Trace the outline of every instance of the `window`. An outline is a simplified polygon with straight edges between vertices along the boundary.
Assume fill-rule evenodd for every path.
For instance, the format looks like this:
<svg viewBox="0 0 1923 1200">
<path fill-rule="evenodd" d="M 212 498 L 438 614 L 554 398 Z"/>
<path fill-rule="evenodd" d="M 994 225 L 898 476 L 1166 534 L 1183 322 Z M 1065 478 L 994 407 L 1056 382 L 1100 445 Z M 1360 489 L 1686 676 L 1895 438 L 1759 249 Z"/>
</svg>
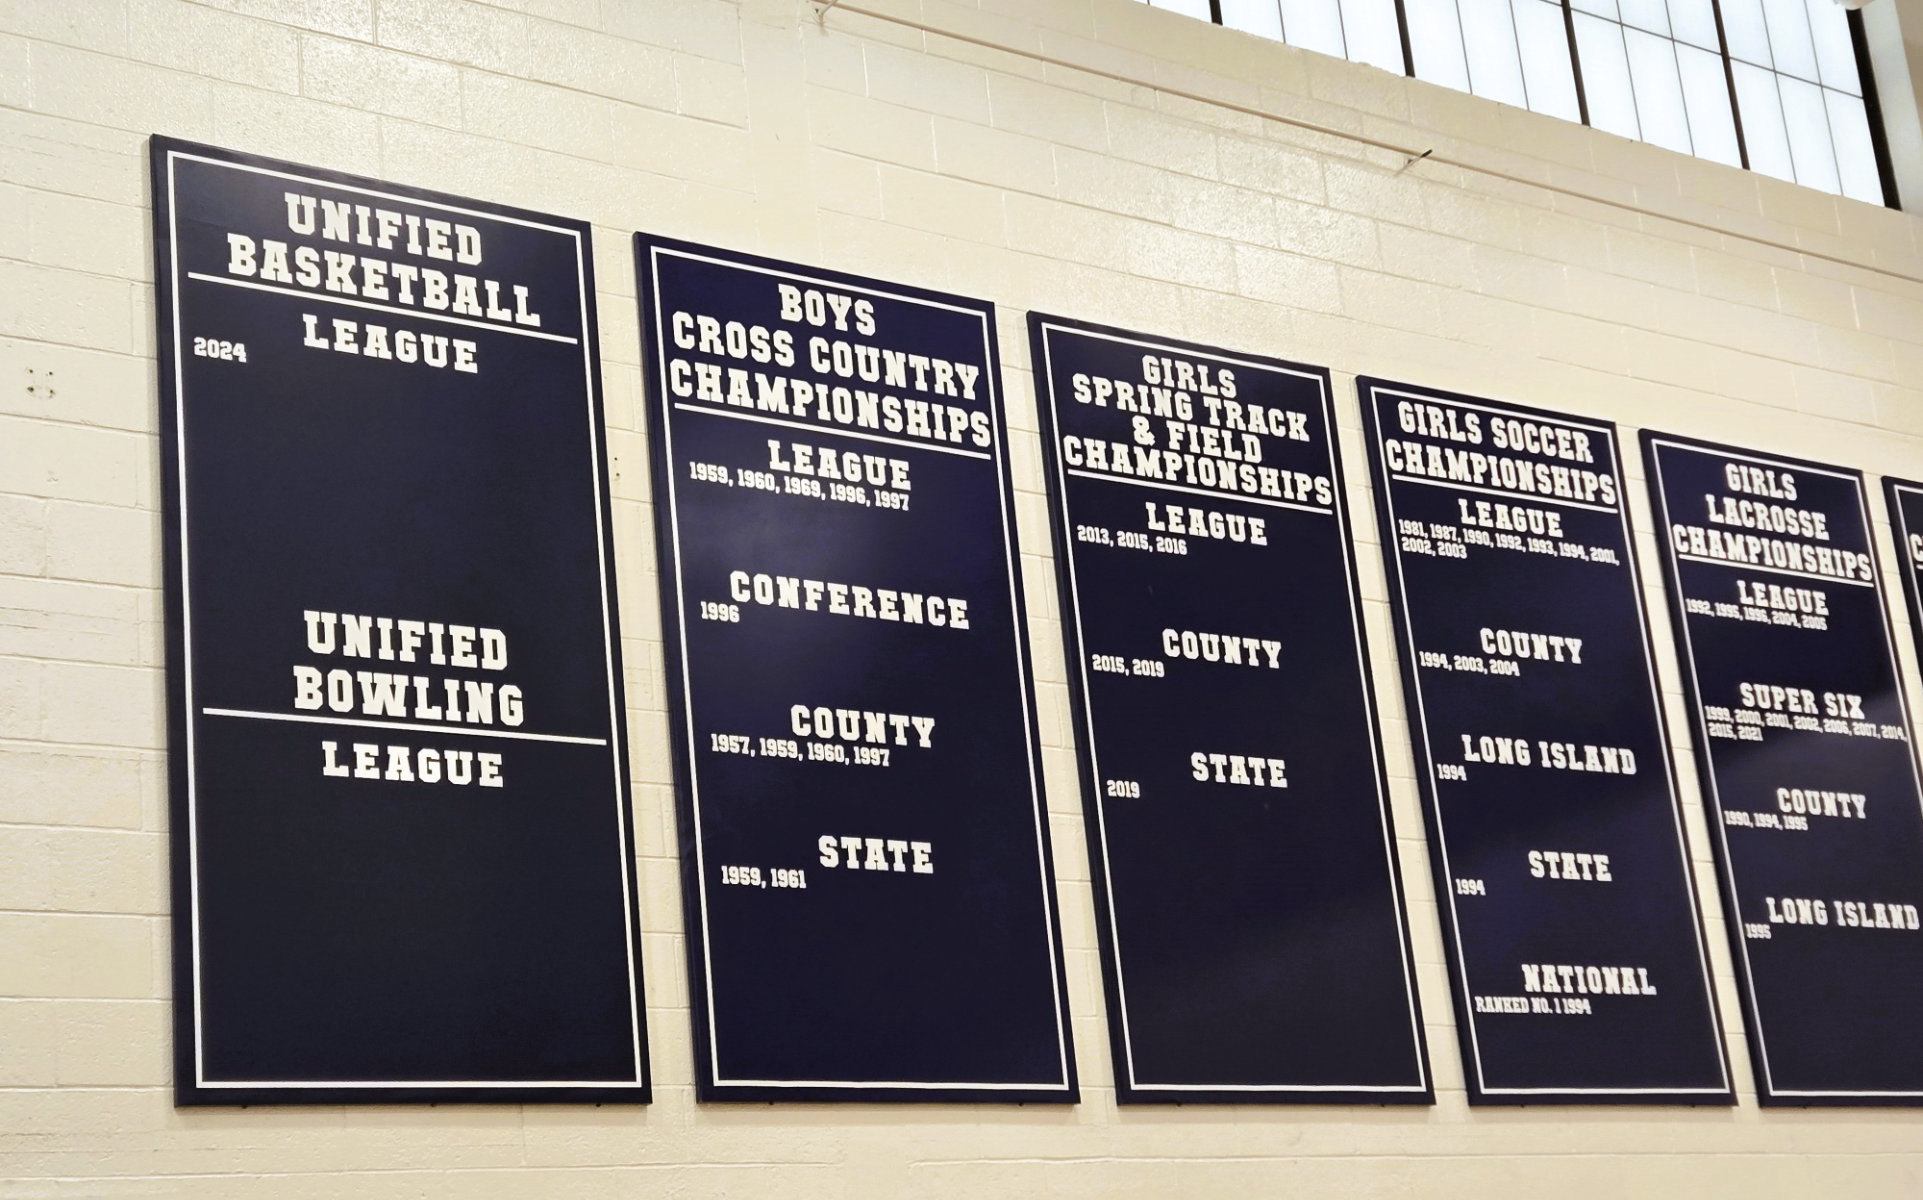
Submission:
<svg viewBox="0 0 1923 1200">
<path fill-rule="evenodd" d="M 1148 3 L 1315 51 L 1375 66 L 1668 148 L 1872 203 L 1892 203 L 1887 156 L 1866 82 L 1867 63 L 1860 20 L 1833 0 L 1144 0 Z"/>
</svg>

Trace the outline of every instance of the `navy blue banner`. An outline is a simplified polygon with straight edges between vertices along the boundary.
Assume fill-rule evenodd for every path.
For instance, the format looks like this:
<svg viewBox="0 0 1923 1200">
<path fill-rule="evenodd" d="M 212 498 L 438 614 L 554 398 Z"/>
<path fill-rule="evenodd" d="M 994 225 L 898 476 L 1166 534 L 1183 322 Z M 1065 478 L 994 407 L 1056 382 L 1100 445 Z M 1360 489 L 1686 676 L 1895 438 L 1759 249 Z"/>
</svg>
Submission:
<svg viewBox="0 0 1923 1200">
<path fill-rule="evenodd" d="M 1363 377 L 1359 382 L 1419 784 L 1429 819 L 1431 855 L 1452 979 L 1471 1103 L 1734 1103 L 1632 546 L 1614 425 Z"/>
<path fill-rule="evenodd" d="M 1916 1020 L 1923 1003 L 1923 801 L 1882 586 L 1874 562 L 1865 484 L 1860 472 L 1644 431 L 1643 440 L 1654 510 L 1738 977 L 1742 984 L 1759 1100 L 1768 1105 L 1923 1103 L 1923 1040 Z"/>
<path fill-rule="evenodd" d="M 1404 914 L 1325 370 L 1031 314 L 1031 340 L 1056 516 L 1056 552 L 1120 1101 L 1428 1103 L 1432 1097 Z"/>
<path fill-rule="evenodd" d="M 648 1087 L 588 226 L 573 221 L 155 138 L 152 145 L 167 564 L 177 1095 L 181 1104 L 647 1100 Z"/>
<path fill-rule="evenodd" d="M 682 243 L 636 236 L 676 772 L 700 1099 L 1074 1101 L 1076 1097 L 1024 620 L 992 304 Z"/>
<path fill-rule="evenodd" d="M 1885 496 L 1900 563 L 1899 574 L 1907 600 L 1912 636 L 1917 642 L 1919 653 L 1923 653 L 1923 484 L 1885 476 Z"/>
</svg>

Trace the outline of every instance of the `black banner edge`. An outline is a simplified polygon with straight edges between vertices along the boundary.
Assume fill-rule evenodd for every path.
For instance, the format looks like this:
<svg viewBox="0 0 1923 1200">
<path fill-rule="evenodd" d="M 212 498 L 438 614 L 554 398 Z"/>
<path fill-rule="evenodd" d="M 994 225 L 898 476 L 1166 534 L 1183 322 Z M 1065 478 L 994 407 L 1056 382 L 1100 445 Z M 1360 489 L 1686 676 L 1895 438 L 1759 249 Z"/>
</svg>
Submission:
<svg viewBox="0 0 1923 1200">
<path fill-rule="evenodd" d="M 155 314 L 156 390 L 160 434 L 164 634 L 163 681 L 167 707 L 165 760 L 168 797 L 168 873 L 170 881 L 174 1102 L 177 1107 L 215 1103 L 196 1083 L 198 994 L 189 956 L 181 951 L 194 937 L 188 828 L 187 709 L 184 686 L 185 642 L 181 552 L 184 534 L 180 520 L 179 431 L 176 419 L 178 396 L 174 383 L 176 363 L 170 330 L 174 322 L 172 288 L 164 285 L 162 265 L 172 262 L 172 209 L 167 180 L 167 153 L 183 144 L 155 135 L 149 138 L 149 177 Z"/>
<path fill-rule="evenodd" d="M 1086 703 L 1077 666 L 1084 651 L 1072 620 L 1069 573 L 1065 559 L 1070 550 L 1068 532 L 1055 510 L 1057 500 L 1066 496 L 1051 450 L 1057 433 L 1051 404 L 1045 402 L 1045 337 L 1041 326 L 1050 318 L 1031 310 L 1026 321 L 1029 335 L 1031 389 L 1038 417 L 1047 514 L 1068 688 L 1077 782 L 1095 918 L 1112 1075 L 1111 1081 L 1118 1104 L 1139 1102 L 1128 1078 L 1117 966 L 1110 930 L 1106 864 L 1100 852 L 1100 836 L 1094 814 L 1094 796 L 1083 766 L 1091 760 L 1085 721 Z"/>
<path fill-rule="evenodd" d="M 665 697 L 669 722 L 668 739 L 675 801 L 677 854 L 682 901 L 683 943 L 687 970 L 696 1097 L 698 1101 L 716 1100 L 713 1065 L 707 1040 L 701 1034 L 708 1026 L 708 988 L 699 948 L 706 943 L 706 933 L 699 902 L 700 886 L 692 791 L 688 785 L 693 767 L 679 731 L 687 725 L 685 695 L 676 683 L 685 668 L 677 620 L 679 579 L 671 549 L 675 542 L 670 505 L 662 498 L 671 485 L 663 427 L 668 419 L 665 396 L 651 384 L 652 368 L 660 354 L 650 335 L 655 319 L 655 293 L 648 283 L 647 257 L 651 244 L 646 235 L 636 231 L 631 237 L 635 261 L 642 385 L 650 470 L 650 505 L 653 515 L 664 665 L 668 680 Z"/>
<path fill-rule="evenodd" d="M 1917 568 L 1912 566 L 1906 556 L 1905 539 L 1909 532 L 1907 523 L 1902 511 L 1900 493 L 1906 489 L 1923 497 L 1923 483 L 1884 474 L 1882 481 L 1886 512 L 1897 554 L 1898 575 L 1908 607 L 1913 643 L 1919 655 L 1923 655 L 1923 586 L 1919 582 Z"/>
<path fill-rule="evenodd" d="M 1424 773 L 1415 759 L 1422 737 L 1409 700 L 1417 694 L 1414 667 L 1404 645 L 1400 563 L 1388 544 L 1391 517 L 1380 448 L 1381 436 L 1372 398 L 1373 388 L 1388 381 L 1358 374 L 1354 382 L 1364 433 L 1365 451 L 1370 470 L 1371 498 L 1377 526 L 1378 552 L 1382 561 L 1391 614 L 1391 639 L 1396 643 L 1400 694 L 1412 769 L 1424 821 L 1423 840 L 1430 865 L 1431 889 L 1436 889 L 1447 874 L 1436 834 L 1439 818 L 1431 788 L 1424 783 Z M 1488 1104 L 1479 1076 L 1472 1069 L 1475 1057 L 1469 1021 L 1465 1020 L 1466 1002 L 1464 974 L 1457 952 L 1454 919 L 1440 893 L 1434 897 L 1454 1018 L 1459 1065 L 1469 1105 Z"/>
<path fill-rule="evenodd" d="M 1707 740 L 1702 725 L 1702 699 L 1690 666 L 1685 631 L 1686 617 L 1674 558 L 1660 532 L 1668 514 L 1659 483 L 1658 440 L 1671 440 L 1671 436 L 1647 427 L 1638 431 L 1645 465 L 1644 487 L 1650 507 L 1670 625 L 1675 666 L 1685 698 L 1699 793 L 1707 824 L 1724 819 L 1714 779 L 1714 768 L 1704 747 Z M 1718 837 L 1711 835 L 1712 855 L 1718 879 L 1723 922 L 1744 1016 L 1744 1039 L 1751 1061 L 1753 1086 L 1760 1106 L 1773 1103 L 1766 1058 L 1754 1033 L 1757 1019 L 1753 987 L 1741 944 L 1740 913 L 1730 868 Z"/>
<path fill-rule="evenodd" d="M 580 249 L 584 354 L 588 361 L 590 432 L 594 452 L 599 525 L 600 571 L 606 610 L 606 637 L 617 797 L 622 815 L 623 857 L 633 977 L 638 1085 L 633 1103 L 653 1102 L 653 1064 L 648 1028 L 648 1001 L 644 969 L 645 937 L 641 919 L 637 819 L 627 718 L 628 700 L 622 643 L 613 498 L 611 493 L 612 455 L 605 405 L 591 222 L 582 222 Z"/>
</svg>

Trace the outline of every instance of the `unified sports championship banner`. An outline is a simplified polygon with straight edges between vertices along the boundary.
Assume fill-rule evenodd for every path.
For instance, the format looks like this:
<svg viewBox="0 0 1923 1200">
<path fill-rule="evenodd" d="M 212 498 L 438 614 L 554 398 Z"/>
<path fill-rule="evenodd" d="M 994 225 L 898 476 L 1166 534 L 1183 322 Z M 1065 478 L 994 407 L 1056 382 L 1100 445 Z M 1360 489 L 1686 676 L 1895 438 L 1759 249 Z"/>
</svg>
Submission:
<svg viewBox="0 0 1923 1200">
<path fill-rule="evenodd" d="M 183 1104 L 647 1100 L 648 1077 L 588 226 L 560 218 L 157 138 L 152 143 L 167 562 L 169 731 L 178 1100 Z"/>
</svg>

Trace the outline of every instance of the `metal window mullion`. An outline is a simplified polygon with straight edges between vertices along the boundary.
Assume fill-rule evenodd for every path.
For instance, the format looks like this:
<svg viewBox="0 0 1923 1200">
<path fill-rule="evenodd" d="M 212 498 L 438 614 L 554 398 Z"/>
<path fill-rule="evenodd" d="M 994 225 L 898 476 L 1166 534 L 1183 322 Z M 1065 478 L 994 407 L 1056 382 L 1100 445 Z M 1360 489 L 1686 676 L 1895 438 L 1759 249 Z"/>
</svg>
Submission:
<svg viewBox="0 0 1923 1200">
<path fill-rule="evenodd" d="M 1743 169 L 1752 169 L 1747 149 L 1740 104 L 1734 79 L 1733 57 L 1730 52 L 1719 0 L 1710 0 L 1718 41 L 1719 54 L 1724 68 L 1729 98 L 1731 115 L 1739 151 L 1739 161 Z"/>
<path fill-rule="evenodd" d="M 1406 77 L 1415 78 L 1412 48 L 1407 14 L 1404 0 L 1394 0 Z"/>
<path fill-rule="evenodd" d="M 1519 18 L 1516 9 L 1517 3 L 1532 3 L 1540 0 L 1505 0 L 1510 10 L 1512 35 L 1512 42 L 1516 45 L 1518 70 L 1524 99 L 1524 107 L 1534 111 L 1530 99 L 1530 94 L 1522 48 L 1520 44 Z"/>
<path fill-rule="evenodd" d="M 1678 89 L 1677 95 L 1686 141 L 1689 147 L 1688 153 L 1693 157 L 1702 157 L 1695 148 L 1695 133 L 1690 118 L 1687 94 L 1683 86 L 1679 48 L 1681 44 L 1676 38 L 1670 36 L 1661 38 L 1670 46 L 1671 65 L 1674 71 Z M 1665 3 L 1665 19 L 1673 31 L 1673 22 L 1669 21 L 1667 3 Z"/>
<path fill-rule="evenodd" d="M 1787 111 L 1782 98 L 1780 80 L 1785 74 L 1774 67 L 1774 51 L 1772 42 L 1770 49 L 1773 64 L 1767 69 L 1767 73 L 1772 81 L 1773 99 L 1778 110 L 1782 128 L 1784 132 L 1784 147 L 1790 161 L 1791 181 L 1800 185 L 1807 186 L 1798 176 L 1794 146 L 1787 117 Z M 1767 39 L 1767 20 L 1765 20 L 1765 31 Z"/>
<path fill-rule="evenodd" d="M 1593 128 L 1587 102 L 1580 54 L 1575 32 L 1571 0 L 1560 0 L 1562 9 L 1581 124 Z"/>
<path fill-rule="evenodd" d="M 1859 81 L 1885 206 L 1892 208 L 1900 208 L 1892 160 L 1883 124 L 1882 110 L 1874 79 L 1873 67 L 1869 56 L 1867 34 L 1860 10 L 1851 9 L 1845 13 L 1851 36 L 1859 77 Z"/>
<path fill-rule="evenodd" d="M 1623 49 L 1625 72 L 1631 96 L 1631 109 L 1636 125 L 1636 140 L 1649 144 L 1642 126 L 1637 88 L 1636 71 L 1628 56 L 1626 32 L 1628 27 L 1619 20 L 1608 22 L 1617 26 L 1619 43 Z"/>
<path fill-rule="evenodd" d="M 1468 83 L 1468 94 L 1476 95 L 1476 82 L 1467 53 L 1467 32 L 1460 6 L 1460 0 L 1447 0 L 1457 14 L 1458 22 L 1458 44 L 1463 60 L 1465 78 Z"/>
<path fill-rule="evenodd" d="M 1834 123 L 1832 119 L 1826 93 L 1832 90 L 1824 86 L 1819 80 L 1816 84 L 1824 118 L 1825 127 L 1830 139 L 1830 154 L 1837 178 L 1836 191 L 1837 196 L 1844 196 L 1844 173 L 1842 160 L 1838 149 Z"/>
</svg>

